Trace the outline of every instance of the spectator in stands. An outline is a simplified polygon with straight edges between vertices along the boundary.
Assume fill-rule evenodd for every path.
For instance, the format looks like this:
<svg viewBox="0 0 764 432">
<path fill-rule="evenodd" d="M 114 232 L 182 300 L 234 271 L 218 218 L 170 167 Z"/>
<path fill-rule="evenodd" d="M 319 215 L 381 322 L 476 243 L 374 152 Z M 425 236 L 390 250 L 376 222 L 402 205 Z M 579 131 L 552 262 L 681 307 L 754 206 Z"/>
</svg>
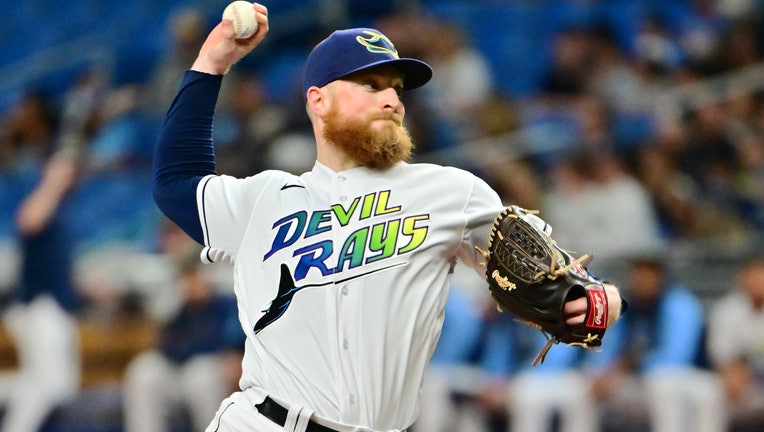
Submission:
<svg viewBox="0 0 764 432">
<path fill-rule="evenodd" d="M 739 139 L 739 151 L 742 168 L 738 174 L 737 186 L 742 198 L 746 201 L 747 205 L 746 218 L 754 229 L 761 230 L 764 226 L 764 141 L 760 132 L 747 134 Z"/>
<path fill-rule="evenodd" d="M 22 171 L 26 169 L 39 169 L 39 164 L 50 152 L 56 138 L 58 128 L 59 116 L 51 99 L 40 91 L 28 91 L 17 100 L 4 114 L 0 123 L 0 167 L 4 173 Z"/>
<path fill-rule="evenodd" d="M 201 11 L 193 7 L 179 10 L 170 16 L 166 31 L 169 42 L 168 46 L 155 65 L 147 84 L 148 95 L 150 99 L 149 105 L 157 110 L 164 110 L 174 98 L 180 82 L 178 77 L 192 64 L 198 53 L 198 49 L 207 33 L 207 22 Z"/>
<path fill-rule="evenodd" d="M 491 182 L 499 193 L 504 203 L 513 203 L 527 209 L 540 209 L 544 194 L 547 192 L 543 182 L 541 174 L 528 159 L 519 159 L 511 161 L 504 161 L 500 164 L 492 164 L 487 166 L 494 168 L 490 171 L 492 175 Z M 495 161 L 499 158 L 495 156 Z"/>
<path fill-rule="evenodd" d="M 59 135 L 59 139 L 62 145 L 72 148 L 83 149 L 99 128 L 102 122 L 100 118 L 103 114 L 103 102 L 110 89 L 107 73 L 96 66 L 85 70 L 77 76 L 72 84 L 66 91 L 64 95 L 64 103 L 61 109 L 61 129 Z"/>
<path fill-rule="evenodd" d="M 671 76 L 672 72 L 683 63 L 685 54 L 682 50 L 678 40 L 673 36 L 670 28 L 671 22 L 654 13 L 642 20 L 634 36 L 634 53 L 643 68 L 651 71 L 651 75 L 664 77 Z"/>
<path fill-rule="evenodd" d="M 486 56 L 474 46 L 465 32 L 455 23 L 438 20 L 429 20 L 430 32 L 438 37 L 426 38 L 428 44 L 425 50 L 427 54 L 426 59 L 438 73 L 433 76 L 430 86 L 423 90 L 426 94 L 428 106 L 440 122 L 445 122 L 453 126 L 454 142 L 460 144 L 475 138 L 479 131 L 476 130 L 478 109 L 487 101 L 495 89 L 493 76 Z"/>
<path fill-rule="evenodd" d="M 579 150 L 557 165 L 553 174 L 554 188 L 544 199 L 541 210 L 544 217 L 553 227 L 557 241 L 575 251 L 601 257 L 618 258 L 640 251 L 659 247 L 661 243 L 654 209 L 648 193 L 640 183 L 626 170 L 620 157 L 609 149 L 593 147 Z M 592 265 L 596 267 L 605 263 L 595 259 Z M 579 232 L 586 232 L 587 236 L 581 236 Z"/>
<path fill-rule="evenodd" d="M 220 149 L 216 153 L 216 165 L 219 171 L 235 176 L 244 176 L 259 172 L 274 165 L 268 163 L 267 157 L 273 146 L 273 141 L 287 129 L 288 114 L 285 108 L 269 100 L 267 90 L 262 80 L 252 74 L 233 70 L 228 77 L 228 85 L 223 87 L 216 109 L 216 122 L 213 128 L 216 142 Z M 290 154 L 293 159 L 301 158 L 301 154 Z"/>
<path fill-rule="evenodd" d="M 702 216 L 699 210 L 702 197 L 699 194 L 699 189 L 695 182 L 689 176 L 678 169 L 674 160 L 669 152 L 664 146 L 645 144 L 638 149 L 636 155 L 636 175 L 642 185 L 649 192 L 660 228 L 661 237 L 668 240 L 697 238 L 702 232 Z"/>
<path fill-rule="evenodd" d="M 687 175 L 698 188 L 698 194 L 703 198 L 698 203 L 701 218 L 699 228 L 703 237 L 718 236 L 745 238 L 748 229 L 745 217 L 744 199 L 737 189 L 736 185 L 741 169 L 738 138 L 735 132 L 736 123 L 732 111 L 726 104 L 720 102 L 706 104 L 688 113 L 682 126 L 682 137 L 670 147 L 671 155 L 678 169 Z"/>
<path fill-rule="evenodd" d="M 640 68 L 636 67 L 633 60 L 629 58 L 628 53 L 621 49 L 615 36 L 609 28 L 604 26 L 592 35 L 592 39 L 595 49 L 586 85 L 587 92 L 598 97 L 616 116 L 628 116 L 651 112 L 657 87 L 644 76 Z"/>
<path fill-rule="evenodd" d="M 62 221 L 62 209 L 71 190 L 76 185 L 80 159 L 74 148 L 62 146 L 58 138 L 58 124 L 51 112 L 43 108 L 48 105 L 37 95 L 32 94 L 19 102 L 18 111 L 13 110 L 8 131 L 10 140 L 3 143 L 4 149 L 9 151 L 8 167 L 11 172 L 36 176 L 36 184 L 15 209 L 15 223 L 21 267 L 16 285 L 12 290 L 10 307 L 4 312 L 4 323 L 15 345 L 19 363 L 8 390 L 4 417 L 0 426 L 1 432 L 37 432 L 54 409 L 74 395 L 79 390 L 80 367 L 79 338 L 76 313 L 80 304 L 72 276 L 74 247 L 68 226 Z"/>
<path fill-rule="evenodd" d="M 143 112 L 144 97 L 141 86 L 133 84 L 129 84 L 109 89 L 105 93 L 97 108 L 98 112 L 93 137 L 89 140 L 90 154 L 90 169 L 97 174 L 120 173 L 128 172 L 137 173 L 142 169 L 150 167 L 150 144 L 155 134 L 150 128 L 151 124 Z"/>
<path fill-rule="evenodd" d="M 515 321 L 511 315 L 506 313 L 500 313 L 492 299 L 485 307 L 483 314 L 485 324 L 478 354 L 477 363 L 483 375 L 483 379 L 479 382 L 477 387 L 478 393 L 477 398 L 482 407 L 491 430 L 508 430 L 512 420 L 509 416 L 508 405 L 512 403 L 508 388 L 517 371 L 524 366 L 522 362 L 528 359 L 526 355 L 529 340 L 526 326 Z"/>
<path fill-rule="evenodd" d="M 710 316 L 708 334 L 708 349 L 711 362 L 723 382 L 729 414 L 729 431 L 734 432 L 751 432 L 764 430 L 764 255 L 755 255 L 741 264 L 738 272 L 737 287 L 713 305 Z"/>
<path fill-rule="evenodd" d="M 474 364 L 479 370 L 470 383 L 470 391 L 475 395 L 483 414 L 484 426 L 489 430 L 507 430 L 515 432 L 546 432 L 551 430 L 557 417 L 559 431 L 565 432 L 596 431 L 595 401 L 590 394 L 589 381 L 581 369 L 587 353 L 582 349 L 559 346 L 550 350 L 544 362 L 536 367 L 532 366 L 533 361 L 547 341 L 545 336 L 534 327 L 518 322 L 509 313 L 498 313 L 494 301 L 489 299 L 484 305 L 482 333 L 477 346 Z"/>
<path fill-rule="evenodd" d="M 603 410 L 603 430 L 631 431 L 648 425 L 643 424 L 646 417 L 653 432 L 718 432 L 724 430 L 725 414 L 721 386 L 715 374 L 703 367 L 702 361 L 705 319 L 703 307 L 696 295 L 672 279 L 664 264 L 658 256 L 640 256 L 629 261 L 625 287 L 629 301 L 629 310 L 622 321 L 610 329 L 608 336 L 609 342 L 603 345 L 603 352 L 592 356 L 592 361 L 599 363 L 594 380 L 593 392 Z"/>
<path fill-rule="evenodd" d="M 715 74 L 730 72 L 743 68 L 753 67 L 761 62 L 762 43 L 759 29 L 762 21 L 761 10 L 746 18 L 727 22 L 718 15 L 709 14 L 706 21 L 714 24 L 705 30 L 706 39 L 714 39 L 716 43 L 698 68 L 708 76 Z"/>
<path fill-rule="evenodd" d="M 571 26 L 555 34 L 550 39 L 552 46 L 550 53 L 551 57 L 551 63 L 547 71 L 541 78 L 541 91 L 543 95 L 553 98 L 564 98 L 581 94 L 586 90 L 588 78 L 591 73 L 594 46 L 591 39 L 591 34 L 587 29 Z"/>
<path fill-rule="evenodd" d="M 483 417 L 475 409 L 475 404 L 468 403 L 480 392 L 478 382 L 483 377 L 476 358 L 485 325 L 482 311 L 488 301 L 492 301 L 484 289 L 484 281 L 468 269 L 457 266 L 454 272 L 449 295 L 446 302 L 443 326 L 439 340 L 431 359 L 431 365 L 424 380 L 421 413 L 414 427 L 417 432 L 440 432 L 466 430 L 479 431 L 483 426 L 478 418 Z"/>
<path fill-rule="evenodd" d="M 582 370 L 582 362 L 587 352 L 581 349 L 558 346 L 551 349 L 542 364 L 532 368 L 534 358 L 546 342 L 544 334 L 529 326 L 522 329 L 528 342 L 524 358 L 518 364 L 519 369 L 509 382 L 507 408 L 511 420 L 511 432 L 549 432 L 556 415 L 559 423 L 558 429 L 563 432 L 595 431 L 598 423 L 595 415 L 596 409 L 595 401 L 590 392 L 590 381 Z"/>
<path fill-rule="evenodd" d="M 137 355 L 129 364 L 124 378 L 124 416 L 126 432 L 157 432 L 170 430 L 173 414 L 188 413 L 193 431 L 203 431 L 219 405 L 219 401 L 237 387 L 244 340 L 238 321 L 237 309 L 232 295 L 220 294 L 210 281 L 198 259 L 198 254 L 191 254 L 180 263 L 181 304 L 176 313 L 161 325 L 158 347 Z"/>
</svg>

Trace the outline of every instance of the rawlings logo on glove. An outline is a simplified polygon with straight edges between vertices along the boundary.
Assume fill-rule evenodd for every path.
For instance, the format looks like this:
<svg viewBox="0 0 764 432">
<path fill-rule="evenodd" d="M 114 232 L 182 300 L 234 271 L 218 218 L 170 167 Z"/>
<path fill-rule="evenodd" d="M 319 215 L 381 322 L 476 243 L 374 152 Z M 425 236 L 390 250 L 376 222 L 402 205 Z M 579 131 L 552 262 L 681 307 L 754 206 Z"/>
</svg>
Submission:
<svg viewBox="0 0 764 432">
<path fill-rule="evenodd" d="M 541 364 L 552 345 L 560 342 L 589 349 L 600 346 L 607 327 L 608 315 L 608 299 L 604 285 L 588 273 L 584 265 L 591 259 L 588 255 L 576 258 L 558 246 L 551 236 L 551 227 L 532 212 L 516 206 L 510 206 L 495 219 L 489 240 L 488 251 L 479 250 L 485 258 L 486 276 L 490 292 L 501 310 L 508 311 L 521 321 L 541 330 L 547 337 L 547 343 L 533 361 L 533 366 Z M 565 303 L 585 296 L 588 303 L 585 319 L 580 325 L 567 325 L 564 310 Z"/>
</svg>

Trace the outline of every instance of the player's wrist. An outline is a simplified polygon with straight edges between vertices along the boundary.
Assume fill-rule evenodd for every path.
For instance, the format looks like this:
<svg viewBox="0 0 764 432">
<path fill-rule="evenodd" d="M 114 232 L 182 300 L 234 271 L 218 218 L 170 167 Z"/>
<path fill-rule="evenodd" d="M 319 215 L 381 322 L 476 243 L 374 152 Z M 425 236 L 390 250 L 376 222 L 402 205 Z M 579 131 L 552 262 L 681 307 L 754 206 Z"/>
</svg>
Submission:
<svg viewBox="0 0 764 432">
<path fill-rule="evenodd" d="M 225 75 L 229 70 L 231 65 L 224 65 L 210 60 L 204 56 L 200 56 L 192 65 L 191 70 L 199 72 L 206 73 L 212 75 Z"/>
<path fill-rule="evenodd" d="M 617 321 L 625 310 L 625 302 L 620 293 L 619 289 L 614 285 L 610 283 L 604 282 L 603 285 L 606 291 L 608 302 L 608 314 L 607 327 L 609 327 Z"/>
</svg>

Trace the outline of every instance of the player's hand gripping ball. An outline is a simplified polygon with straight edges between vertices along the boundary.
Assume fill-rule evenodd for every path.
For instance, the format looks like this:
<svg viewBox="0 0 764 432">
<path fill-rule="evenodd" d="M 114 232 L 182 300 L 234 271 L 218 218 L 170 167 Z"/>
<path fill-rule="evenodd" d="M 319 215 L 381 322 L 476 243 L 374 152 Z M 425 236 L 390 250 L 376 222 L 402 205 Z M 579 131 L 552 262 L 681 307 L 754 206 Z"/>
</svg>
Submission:
<svg viewBox="0 0 764 432">
<path fill-rule="evenodd" d="M 558 246 L 551 236 L 551 227 L 535 214 L 517 206 L 511 206 L 496 218 L 492 228 L 487 252 L 479 249 L 486 259 L 486 278 L 491 294 L 498 304 L 500 310 L 506 310 L 519 320 L 540 330 L 547 336 L 548 342 L 533 362 L 534 366 L 542 362 L 551 346 L 559 342 L 589 348 L 600 346 L 607 327 L 608 313 L 608 301 L 605 288 L 601 282 L 588 273 L 585 266 L 589 259 L 586 255 L 576 258 Z M 587 298 L 587 308 L 584 322 L 578 325 L 567 325 L 564 309 L 565 303 L 581 297 Z"/>
<path fill-rule="evenodd" d="M 247 1 L 242 0 L 232 1 L 224 10 L 221 18 L 232 21 L 233 26 L 236 39 L 247 39 L 256 33 L 259 26 L 253 4 Z"/>
</svg>

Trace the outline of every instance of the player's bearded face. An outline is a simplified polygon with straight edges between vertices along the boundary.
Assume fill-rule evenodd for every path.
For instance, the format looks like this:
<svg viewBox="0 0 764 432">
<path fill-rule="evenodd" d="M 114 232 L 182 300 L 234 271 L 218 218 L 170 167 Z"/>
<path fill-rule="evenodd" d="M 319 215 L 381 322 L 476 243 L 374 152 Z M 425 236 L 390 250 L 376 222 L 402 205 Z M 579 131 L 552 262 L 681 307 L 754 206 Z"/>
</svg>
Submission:
<svg viewBox="0 0 764 432">
<path fill-rule="evenodd" d="M 388 168 L 401 161 L 405 161 L 410 158 L 413 145 L 409 132 L 402 123 L 402 118 L 401 114 L 383 113 L 368 114 L 362 118 L 343 118 L 335 105 L 325 119 L 324 138 L 335 145 L 349 157 L 361 165 L 375 169 L 383 169 Z"/>
</svg>

